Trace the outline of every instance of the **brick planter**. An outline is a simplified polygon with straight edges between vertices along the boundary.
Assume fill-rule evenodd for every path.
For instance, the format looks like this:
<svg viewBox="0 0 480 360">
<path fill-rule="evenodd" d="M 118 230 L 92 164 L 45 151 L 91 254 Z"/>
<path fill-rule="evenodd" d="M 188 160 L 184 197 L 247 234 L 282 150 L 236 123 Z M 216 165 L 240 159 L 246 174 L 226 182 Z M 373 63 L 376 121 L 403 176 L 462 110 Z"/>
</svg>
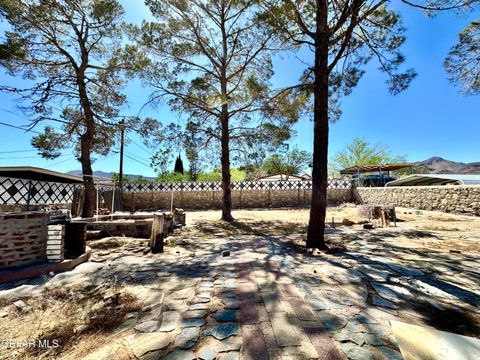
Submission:
<svg viewBox="0 0 480 360">
<path fill-rule="evenodd" d="M 31 264 L 46 261 L 47 225 L 47 216 L 45 212 L 36 212 L 10 213 L 0 213 L 0 269 L 5 268 Z"/>
</svg>

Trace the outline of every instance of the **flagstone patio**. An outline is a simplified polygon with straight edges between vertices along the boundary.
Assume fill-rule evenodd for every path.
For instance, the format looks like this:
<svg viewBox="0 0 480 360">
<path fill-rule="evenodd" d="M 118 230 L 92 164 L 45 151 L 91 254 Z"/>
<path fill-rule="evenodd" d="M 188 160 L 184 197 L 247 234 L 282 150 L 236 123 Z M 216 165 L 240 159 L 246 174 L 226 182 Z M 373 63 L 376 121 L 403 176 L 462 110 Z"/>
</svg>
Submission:
<svg viewBox="0 0 480 360">
<path fill-rule="evenodd" d="M 212 223 L 209 234 L 191 234 L 177 242 L 176 246 L 167 246 L 164 254 L 147 255 L 123 247 L 93 252 L 92 262 L 81 265 L 72 272 L 57 275 L 43 282 L 38 280 L 0 291 L 0 298 L 12 302 L 28 294 L 70 284 L 97 285 L 114 279 L 142 301 L 142 311 L 126 315 L 122 325 L 113 332 L 110 342 L 88 355 L 86 359 L 107 359 L 116 354 L 116 358 L 167 359 L 403 359 L 392 332 L 391 320 L 431 326 L 440 329 L 478 338 L 480 334 L 478 307 L 480 303 L 480 275 L 477 252 L 456 253 L 415 248 L 399 243 L 396 233 L 406 229 L 378 229 L 368 232 L 350 228 L 328 229 L 331 239 L 342 238 L 347 247 L 346 251 L 330 254 L 309 255 L 284 237 L 258 233 L 254 236 L 241 225 L 236 235 Z M 132 246 L 138 246 L 138 240 L 132 240 Z M 424 233 L 425 237 L 436 235 Z"/>
</svg>

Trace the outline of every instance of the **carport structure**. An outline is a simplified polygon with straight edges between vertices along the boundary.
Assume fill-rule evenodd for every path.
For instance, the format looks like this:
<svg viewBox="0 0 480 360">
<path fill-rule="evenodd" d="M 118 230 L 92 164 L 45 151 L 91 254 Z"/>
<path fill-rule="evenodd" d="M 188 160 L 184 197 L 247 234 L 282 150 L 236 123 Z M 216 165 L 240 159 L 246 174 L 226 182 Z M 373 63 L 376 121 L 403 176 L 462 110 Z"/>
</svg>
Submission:
<svg viewBox="0 0 480 360">
<path fill-rule="evenodd" d="M 385 177 L 385 171 L 389 176 L 391 171 L 399 170 L 406 168 L 410 168 L 410 173 L 413 173 L 413 168 L 416 164 L 406 163 L 396 163 L 394 164 L 375 164 L 357 165 L 341 170 L 340 173 L 342 175 L 350 175 L 354 176 L 356 175 L 358 186 L 360 186 L 360 174 L 378 172 L 382 178 L 382 186 L 384 186 L 386 182 Z"/>
<path fill-rule="evenodd" d="M 389 187 L 398 186 L 428 186 L 451 185 L 480 185 L 480 175 L 476 174 L 414 174 L 409 176 L 389 182 L 385 186 Z"/>
</svg>

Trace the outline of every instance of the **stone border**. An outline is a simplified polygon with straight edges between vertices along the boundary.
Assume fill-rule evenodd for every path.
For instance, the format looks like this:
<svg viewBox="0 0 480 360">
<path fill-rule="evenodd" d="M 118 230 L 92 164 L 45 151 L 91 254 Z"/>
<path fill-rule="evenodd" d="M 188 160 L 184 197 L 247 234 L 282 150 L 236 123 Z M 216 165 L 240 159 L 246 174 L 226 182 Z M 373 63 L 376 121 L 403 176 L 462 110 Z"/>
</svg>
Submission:
<svg viewBox="0 0 480 360">
<path fill-rule="evenodd" d="M 35 277 L 47 274 L 51 272 L 58 273 L 67 271 L 71 270 L 80 264 L 88 261 L 91 255 L 92 250 L 87 246 L 85 253 L 74 259 L 68 259 L 63 261 L 59 263 L 44 263 L 31 266 L 22 269 L 16 270 L 11 270 L 3 272 L 0 272 L 0 283 L 4 283 L 16 281 Z"/>
<path fill-rule="evenodd" d="M 368 188 L 362 187 L 356 188 L 354 192 L 356 200 L 361 203 L 374 205 L 391 206 L 410 208 L 418 210 L 439 211 L 463 215 L 480 216 L 480 185 L 457 185 L 453 186 L 445 185 L 443 186 L 408 186 Z"/>
</svg>

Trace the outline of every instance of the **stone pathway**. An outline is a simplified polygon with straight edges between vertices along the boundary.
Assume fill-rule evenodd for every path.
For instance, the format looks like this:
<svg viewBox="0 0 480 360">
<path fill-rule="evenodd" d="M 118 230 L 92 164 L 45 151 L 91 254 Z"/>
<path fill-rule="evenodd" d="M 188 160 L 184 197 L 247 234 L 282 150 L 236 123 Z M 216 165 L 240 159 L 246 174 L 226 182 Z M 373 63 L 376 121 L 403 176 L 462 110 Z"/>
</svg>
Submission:
<svg viewBox="0 0 480 360">
<path fill-rule="evenodd" d="M 236 236 L 190 239 L 189 244 L 166 248 L 165 254 L 122 253 L 105 251 L 93 257 L 94 261 L 80 266 L 74 272 L 56 275 L 44 283 L 25 283 L 13 289 L 0 291 L 0 299 L 17 300 L 26 292 L 37 293 L 43 289 L 77 283 L 99 284 L 113 277 L 142 301 L 142 311 L 127 315 L 123 324 L 115 330 L 116 340 L 86 357 L 88 359 L 110 359 L 112 351 L 132 353 L 139 359 L 271 359 L 403 359 L 391 332 L 390 320 L 409 321 L 415 323 L 427 322 L 426 315 L 416 310 L 415 305 L 425 302 L 439 309 L 448 304 L 466 309 L 474 309 L 480 304 L 478 274 L 471 259 L 453 260 L 448 273 L 436 274 L 442 270 L 437 262 L 418 263 L 419 255 L 412 253 L 410 257 L 387 257 L 378 253 L 379 245 L 372 246 L 359 240 L 349 252 L 337 255 L 308 256 L 301 254 L 277 238 L 265 236 Z M 455 271 L 467 271 L 467 279 L 473 286 L 467 290 L 457 283 L 447 282 L 444 277 L 452 277 Z"/>
</svg>

